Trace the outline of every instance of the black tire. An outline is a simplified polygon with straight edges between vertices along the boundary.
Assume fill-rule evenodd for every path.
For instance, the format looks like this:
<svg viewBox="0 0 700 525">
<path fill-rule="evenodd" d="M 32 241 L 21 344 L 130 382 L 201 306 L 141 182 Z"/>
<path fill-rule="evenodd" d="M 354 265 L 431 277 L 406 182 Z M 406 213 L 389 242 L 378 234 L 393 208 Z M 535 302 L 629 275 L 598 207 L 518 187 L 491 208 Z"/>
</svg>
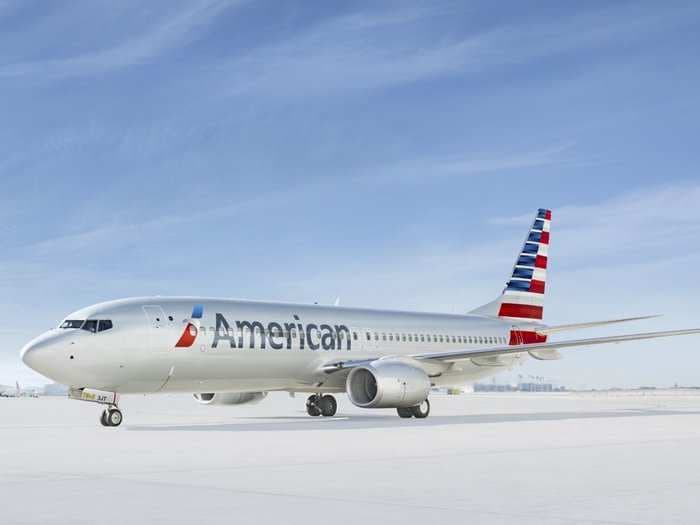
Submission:
<svg viewBox="0 0 700 525">
<path fill-rule="evenodd" d="M 107 419 L 107 414 L 108 412 L 106 408 L 102 413 L 100 418 L 100 422 L 102 426 L 106 426 L 104 427 L 110 426 Z"/>
<path fill-rule="evenodd" d="M 321 413 L 324 417 L 331 417 L 335 415 L 337 411 L 337 402 L 334 396 L 330 395 L 325 395 L 320 398 L 319 406 Z"/>
<path fill-rule="evenodd" d="M 430 412 L 430 403 L 427 398 L 424 402 L 419 405 L 410 408 L 414 417 L 420 419 L 427 418 Z"/>
<path fill-rule="evenodd" d="M 400 418 L 410 418 L 414 416 L 412 407 L 403 407 L 401 408 L 397 408 L 397 412 Z"/>
<path fill-rule="evenodd" d="M 123 419 L 123 416 L 120 410 L 115 408 L 116 409 L 110 409 L 107 414 L 106 420 L 109 426 L 114 427 L 118 427 L 121 423 Z"/>
<path fill-rule="evenodd" d="M 306 409 L 309 416 L 315 417 L 320 416 L 322 412 L 319 406 L 319 396 L 313 395 L 307 399 L 306 404 Z"/>
</svg>

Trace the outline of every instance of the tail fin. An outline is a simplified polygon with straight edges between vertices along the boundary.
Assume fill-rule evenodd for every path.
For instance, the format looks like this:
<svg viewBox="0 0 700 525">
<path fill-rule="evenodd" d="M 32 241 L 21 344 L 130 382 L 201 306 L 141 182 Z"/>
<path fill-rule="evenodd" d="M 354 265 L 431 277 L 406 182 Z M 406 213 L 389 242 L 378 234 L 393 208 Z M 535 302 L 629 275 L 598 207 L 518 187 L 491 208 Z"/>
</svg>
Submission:
<svg viewBox="0 0 700 525">
<path fill-rule="evenodd" d="M 494 301 L 471 312 L 477 314 L 495 316 L 520 321 L 541 321 L 543 317 L 543 303 L 546 284 L 546 272 L 548 260 L 548 252 L 550 236 L 551 211 L 546 209 L 539 209 L 525 242 L 517 258 L 510 278 L 501 296 Z"/>
</svg>

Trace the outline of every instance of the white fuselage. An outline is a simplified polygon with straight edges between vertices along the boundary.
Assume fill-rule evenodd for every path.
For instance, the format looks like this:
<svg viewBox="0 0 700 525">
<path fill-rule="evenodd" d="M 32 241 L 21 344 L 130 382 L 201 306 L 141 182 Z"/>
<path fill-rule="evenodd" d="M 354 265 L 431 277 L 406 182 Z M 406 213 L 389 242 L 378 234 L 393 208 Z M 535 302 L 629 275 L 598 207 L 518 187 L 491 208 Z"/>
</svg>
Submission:
<svg viewBox="0 0 700 525">
<path fill-rule="evenodd" d="M 111 326 L 103 331 L 90 331 L 83 328 L 56 328 L 31 341 L 22 351 L 23 360 L 31 367 L 55 381 L 75 387 L 86 387 L 122 393 L 183 392 L 236 392 L 280 390 L 306 392 L 337 392 L 345 390 L 343 374 L 327 374 L 320 368 L 335 360 L 375 359 L 384 356 L 398 357 L 431 352 L 505 345 L 510 342 L 511 323 L 495 318 L 470 315 L 432 314 L 337 307 L 216 299 L 151 297 L 122 300 L 98 304 L 75 312 L 67 317 L 66 321 L 109 320 Z M 522 359 L 521 353 L 509 356 L 439 365 L 430 379 L 435 386 L 456 386 L 496 373 Z M 195 319 L 192 312 L 195 306 L 201 308 L 201 315 Z M 175 346 L 185 338 L 184 346 Z"/>
</svg>

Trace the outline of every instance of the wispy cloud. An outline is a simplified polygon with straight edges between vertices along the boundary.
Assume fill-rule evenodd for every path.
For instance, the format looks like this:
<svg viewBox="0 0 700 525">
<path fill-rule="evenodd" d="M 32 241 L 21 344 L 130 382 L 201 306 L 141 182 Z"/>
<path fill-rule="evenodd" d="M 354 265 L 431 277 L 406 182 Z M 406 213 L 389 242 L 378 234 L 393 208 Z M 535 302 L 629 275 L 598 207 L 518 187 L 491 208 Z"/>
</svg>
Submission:
<svg viewBox="0 0 700 525">
<path fill-rule="evenodd" d="M 328 95 L 340 91 L 353 91 L 389 87 L 447 75 L 480 73 L 494 68 L 529 62 L 583 48 L 599 46 L 616 41 L 628 43 L 643 40 L 658 31 L 686 22 L 691 9 L 643 10 L 620 7 L 552 18 L 534 23 L 505 23 L 466 35 L 435 35 L 430 38 L 419 38 L 404 26 L 414 23 L 418 17 L 449 15 L 444 8 L 432 12 L 411 10 L 399 11 L 388 15 L 379 13 L 350 15 L 327 20 L 294 37 L 275 44 L 255 49 L 247 54 L 222 61 L 216 69 L 218 73 L 227 74 L 224 84 L 229 95 L 251 94 L 284 97 Z"/>
<path fill-rule="evenodd" d="M 658 261 L 700 254 L 700 209 L 697 205 L 700 200 L 700 186 L 696 184 L 673 184 L 613 195 L 606 201 L 582 205 L 565 205 L 554 208 L 553 240 L 554 248 L 561 261 L 570 266 L 584 265 L 603 257 L 609 265 L 618 257 L 625 263 L 652 260 Z M 489 220 L 492 225 L 515 226 L 523 224 L 532 219 L 532 214 L 500 217 Z"/>
<path fill-rule="evenodd" d="M 575 144 L 571 142 L 533 150 L 514 153 L 510 152 L 498 154 L 466 154 L 437 157 L 408 159 L 371 168 L 355 177 L 356 182 L 379 184 L 403 182 L 424 182 L 446 177 L 459 177 L 483 175 L 528 168 L 558 165 L 580 165 L 582 161 L 573 155 Z"/>
<path fill-rule="evenodd" d="M 603 283 L 609 276 L 618 276 L 622 267 L 632 293 L 639 293 L 639 275 L 657 275 L 689 259 L 698 260 L 700 256 L 700 184 L 675 184 L 627 193 L 583 206 L 560 206 L 554 208 L 551 254 L 553 258 L 552 266 L 559 279 L 565 280 L 583 270 L 591 280 L 590 291 L 595 292 L 597 282 Z M 369 256 L 340 264 L 291 284 L 302 290 L 329 289 L 345 295 L 348 304 L 362 304 L 362 300 L 391 307 L 404 307 L 427 310 L 454 310 L 462 300 L 463 312 L 469 304 L 467 297 L 485 302 L 497 294 L 504 283 L 526 231 L 534 217 L 534 208 L 532 213 L 495 221 L 484 218 L 484 229 L 495 222 L 500 229 L 489 234 L 492 239 L 466 245 L 465 238 L 432 243 L 426 240 L 409 244 L 407 249 L 399 253 L 394 252 L 377 257 Z"/>
<path fill-rule="evenodd" d="M 147 63 L 169 50 L 188 43 L 211 21 L 225 9 L 239 2 L 238 0 L 200 0 L 188 4 L 186 8 L 150 27 L 141 33 L 134 36 L 125 36 L 123 41 L 112 47 L 96 50 L 88 50 L 82 54 L 65 58 L 60 58 L 9 64 L 0 67 L 0 77 L 42 76 L 49 78 L 78 77 L 97 74 Z"/>
</svg>

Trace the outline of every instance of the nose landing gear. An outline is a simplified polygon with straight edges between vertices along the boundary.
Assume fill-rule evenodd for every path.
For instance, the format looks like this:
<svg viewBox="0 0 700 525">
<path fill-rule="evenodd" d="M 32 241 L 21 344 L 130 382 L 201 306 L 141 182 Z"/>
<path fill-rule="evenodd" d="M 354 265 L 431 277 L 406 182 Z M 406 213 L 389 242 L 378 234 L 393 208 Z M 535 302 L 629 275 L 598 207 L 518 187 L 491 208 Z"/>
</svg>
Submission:
<svg viewBox="0 0 700 525">
<path fill-rule="evenodd" d="M 307 399 L 306 404 L 307 413 L 313 417 L 322 416 L 327 417 L 331 417 L 335 415 L 337 411 L 337 402 L 334 396 L 329 395 L 313 394 Z"/>
<path fill-rule="evenodd" d="M 69 391 L 69 397 L 73 399 L 101 404 L 106 406 L 100 417 L 100 422 L 103 426 L 112 427 L 116 427 L 120 425 L 123 419 L 122 413 L 117 406 L 119 395 L 114 392 L 108 392 L 87 388 L 71 388 Z"/>
</svg>

